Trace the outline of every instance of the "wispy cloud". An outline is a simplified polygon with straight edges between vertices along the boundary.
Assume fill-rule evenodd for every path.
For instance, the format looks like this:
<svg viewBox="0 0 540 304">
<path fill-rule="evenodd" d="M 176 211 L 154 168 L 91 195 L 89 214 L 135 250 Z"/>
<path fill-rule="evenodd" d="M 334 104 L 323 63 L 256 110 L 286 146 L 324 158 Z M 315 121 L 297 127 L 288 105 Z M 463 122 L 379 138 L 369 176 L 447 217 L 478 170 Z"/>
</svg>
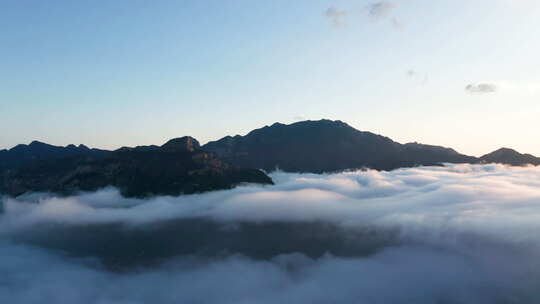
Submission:
<svg viewBox="0 0 540 304">
<path fill-rule="evenodd" d="M 424 85 L 428 80 L 428 75 L 424 73 L 422 73 L 413 69 L 411 69 L 406 71 L 406 75 L 411 78 L 418 80 L 420 80 L 422 85 Z"/>
<path fill-rule="evenodd" d="M 377 1 L 379 2 L 375 2 L 368 5 L 368 15 L 375 19 L 380 19 L 385 18 L 390 16 L 391 12 L 396 6 L 397 5 L 392 2 L 388 1 Z"/>
<path fill-rule="evenodd" d="M 324 15 L 330 20 L 333 25 L 338 27 L 346 25 L 346 21 L 345 20 L 347 16 L 352 16 L 358 14 L 358 17 L 365 16 L 372 19 L 372 21 L 376 21 L 391 18 L 391 23 L 394 28 L 399 29 L 403 29 L 404 25 L 401 19 L 393 15 L 393 11 L 398 5 L 392 1 L 375 1 L 361 8 L 353 8 L 343 9 L 332 6 L 325 10 Z"/>
<path fill-rule="evenodd" d="M 395 29 L 401 30 L 405 28 L 405 26 L 403 22 L 399 19 L 397 17 L 393 17 L 395 18 L 392 18 L 392 24 Z"/>
<path fill-rule="evenodd" d="M 371 3 L 367 7 L 368 15 L 374 20 L 379 20 L 391 18 L 391 23 L 394 28 L 398 30 L 404 29 L 404 24 L 402 20 L 393 14 L 393 12 L 398 5 L 393 2 L 389 1 L 379 1 Z"/>
<path fill-rule="evenodd" d="M 486 94 L 498 92 L 502 92 L 516 94 L 526 94 L 535 95 L 540 93 L 540 82 L 521 82 L 513 81 L 499 80 L 497 81 L 488 81 L 476 83 L 471 83 L 465 86 L 465 91 L 472 94 Z"/>
<path fill-rule="evenodd" d="M 498 86 L 496 84 L 492 83 L 473 83 L 466 85 L 465 90 L 465 91 L 472 94 L 484 94 L 493 93 L 497 91 L 498 90 Z"/>
<path fill-rule="evenodd" d="M 345 24 L 345 18 L 348 14 L 347 11 L 333 7 L 329 7 L 325 12 L 325 16 L 330 20 L 333 25 L 338 27 L 346 25 Z"/>
</svg>

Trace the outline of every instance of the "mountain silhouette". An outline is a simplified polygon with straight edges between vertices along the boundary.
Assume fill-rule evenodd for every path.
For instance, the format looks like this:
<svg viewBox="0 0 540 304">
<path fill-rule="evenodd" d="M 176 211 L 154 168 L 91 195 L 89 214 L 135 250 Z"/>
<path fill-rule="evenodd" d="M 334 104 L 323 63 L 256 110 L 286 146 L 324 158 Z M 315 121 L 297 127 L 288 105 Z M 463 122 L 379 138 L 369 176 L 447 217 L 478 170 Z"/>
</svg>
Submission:
<svg viewBox="0 0 540 304">
<path fill-rule="evenodd" d="M 463 155 L 449 148 L 412 143 L 403 145 L 383 136 L 368 132 L 359 131 L 341 121 L 320 120 L 318 121 L 304 121 L 287 125 L 278 123 L 258 129 L 252 131 L 245 136 L 228 136 L 216 141 L 205 144 L 202 148 L 215 153 L 221 158 L 234 164 L 245 167 L 261 168 L 270 171 L 278 168 L 290 172 L 312 172 L 316 173 L 338 171 L 347 169 L 368 168 L 383 170 L 388 170 L 419 165 L 434 165 L 445 162 L 460 163 L 468 163 L 478 161 L 475 157 Z"/>
<path fill-rule="evenodd" d="M 70 194 L 80 191 L 93 191 L 109 186 L 117 187 L 125 197 L 143 197 L 155 195 L 175 195 L 196 193 L 214 190 L 229 189 L 239 184 L 244 183 L 272 184 L 272 180 L 260 170 L 239 168 L 217 159 L 213 154 L 201 150 L 199 143 L 192 137 L 183 137 L 171 140 L 160 147 L 143 149 L 139 147 L 130 149 L 123 148 L 99 157 L 94 158 L 75 156 L 64 158 L 54 158 L 32 162 L 13 169 L 4 170 L 2 182 L 0 184 L 0 192 L 15 196 L 28 192 L 53 192 L 63 194 Z"/>
<path fill-rule="evenodd" d="M 493 152 L 480 157 L 480 161 L 484 163 L 500 163 L 507 164 L 515 166 L 532 165 L 540 165 L 540 158 L 534 156 L 530 154 L 522 154 L 512 149 L 506 148 L 502 148 Z"/>
<path fill-rule="evenodd" d="M 69 145 L 65 147 L 56 146 L 37 141 L 32 141 L 29 145 L 22 144 L 18 145 L 8 150 L 0 150 L 0 169 L 5 168 L 14 168 L 34 161 L 56 159 L 72 157 L 100 157 L 110 153 L 110 151 L 95 149 L 91 149 L 84 145 L 74 146 L 76 145 Z"/>
<path fill-rule="evenodd" d="M 303 172 L 320 173 L 365 168 L 385 170 L 424 165 L 440 165 L 444 163 L 498 163 L 518 166 L 527 165 L 540 165 L 540 159 L 530 154 L 523 154 L 511 149 L 503 148 L 478 158 L 462 154 L 450 148 L 416 143 L 401 144 L 389 138 L 369 132 L 360 131 L 343 122 L 324 120 L 304 121 L 287 125 L 278 123 L 251 131 L 245 136 L 228 136 L 201 146 L 197 140 L 188 136 L 172 139 L 161 146 L 153 145 L 121 148 L 114 151 L 91 149 L 83 145 L 60 147 L 35 141 L 27 145 L 19 145 L 9 150 L 0 150 L 0 192 L 14 196 L 29 192 L 42 191 L 68 194 L 80 191 L 92 191 L 108 186 L 116 186 L 125 196 L 176 195 L 231 188 L 242 183 L 272 184 L 272 179 L 259 169 L 270 171 L 279 169 L 289 172 Z"/>
</svg>

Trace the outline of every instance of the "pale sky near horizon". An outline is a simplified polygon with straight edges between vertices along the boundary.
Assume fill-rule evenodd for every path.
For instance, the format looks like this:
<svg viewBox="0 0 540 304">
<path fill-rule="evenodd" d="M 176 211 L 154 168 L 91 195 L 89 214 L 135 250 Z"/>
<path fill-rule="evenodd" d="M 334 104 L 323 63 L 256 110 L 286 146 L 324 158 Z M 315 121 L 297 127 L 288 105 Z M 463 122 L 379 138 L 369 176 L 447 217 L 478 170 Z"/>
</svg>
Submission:
<svg viewBox="0 0 540 304">
<path fill-rule="evenodd" d="M 540 0 L 411 0 L 377 1 L 348 0 L 258 1 L 249 0 L 153 1 L 134 0 L 102 1 L 74 1 L 2 0 L 0 7 L 0 149 L 36 140 L 58 145 L 79 144 L 108 149 L 145 144 L 161 144 L 173 137 L 192 135 L 203 143 L 228 135 L 245 134 L 251 130 L 276 122 L 289 123 L 305 119 L 339 119 L 358 129 L 384 135 L 402 143 L 414 141 L 451 147 L 463 153 L 479 156 L 504 146 L 540 156 L 540 99 Z"/>
</svg>

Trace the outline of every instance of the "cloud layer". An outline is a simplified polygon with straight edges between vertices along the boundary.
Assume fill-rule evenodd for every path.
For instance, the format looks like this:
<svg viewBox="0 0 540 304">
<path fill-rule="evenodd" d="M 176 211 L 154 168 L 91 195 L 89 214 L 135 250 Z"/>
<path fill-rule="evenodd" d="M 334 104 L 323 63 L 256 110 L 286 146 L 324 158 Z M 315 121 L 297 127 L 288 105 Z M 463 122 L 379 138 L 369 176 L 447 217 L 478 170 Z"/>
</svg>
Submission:
<svg viewBox="0 0 540 304">
<path fill-rule="evenodd" d="M 540 297 L 537 284 L 540 276 L 540 167 L 508 167 L 500 165 L 450 165 L 445 167 L 426 167 L 403 169 L 390 172 L 362 171 L 325 175 L 274 173 L 275 186 L 245 186 L 233 190 L 178 197 L 157 197 L 149 200 L 123 199 L 114 188 L 66 198 L 35 194 L 16 199 L 4 198 L 0 226 L 0 303 L 41 303 L 45 297 L 55 303 L 321 303 L 529 303 Z"/>
</svg>

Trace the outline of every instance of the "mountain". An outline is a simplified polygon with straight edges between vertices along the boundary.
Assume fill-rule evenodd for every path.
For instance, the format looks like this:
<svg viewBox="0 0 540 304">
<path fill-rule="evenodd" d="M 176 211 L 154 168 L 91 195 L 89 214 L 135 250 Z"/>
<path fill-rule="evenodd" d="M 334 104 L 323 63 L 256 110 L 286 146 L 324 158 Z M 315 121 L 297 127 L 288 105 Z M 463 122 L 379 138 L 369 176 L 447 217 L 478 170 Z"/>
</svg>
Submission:
<svg viewBox="0 0 540 304">
<path fill-rule="evenodd" d="M 215 153 L 221 158 L 234 164 L 245 167 L 260 168 L 271 171 L 277 168 L 290 172 L 328 172 L 365 167 L 382 170 L 387 170 L 418 165 L 433 165 L 445 162 L 461 163 L 476 162 L 476 158 L 460 154 L 449 148 L 412 143 L 403 145 L 383 136 L 368 132 L 359 131 L 341 121 L 321 120 L 317 121 L 303 121 L 288 125 L 277 123 L 254 130 L 244 136 L 228 136 L 216 141 L 204 145 L 203 149 Z"/>
<path fill-rule="evenodd" d="M 358 130 L 341 121 L 321 120 L 299 122 L 287 125 L 278 123 L 251 131 L 245 136 L 228 136 L 201 146 L 193 137 L 184 137 L 171 140 L 161 146 L 153 145 L 121 148 L 114 151 L 91 149 L 83 145 L 59 147 L 35 141 L 28 145 L 19 145 L 9 150 L 0 150 L 0 193 L 16 195 L 31 191 L 55 192 L 68 194 L 78 191 L 91 191 L 108 186 L 115 186 L 126 196 L 142 197 L 152 195 L 175 195 L 231 188 L 242 183 L 272 184 L 272 180 L 258 168 L 270 171 L 280 169 L 289 172 L 307 172 L 320 173 L 362 168 L 385 170 L 422 165 L 439 165 L 443 163 L 500 163 L 512 165 L 540 164 L 540 159 L 529 154 L 521 154 L 513 150 L 504 148 L 478 158 L 461 154 L 451 148 L 415 143 L 402 144 L 383 136 Z"/>
<path fill-rule="evenodd" d="M 479 161 L 476 157 L 464 155 L 459 153 L 453 149 L 445 147 L 430 145 L 415 143 L 408 143 L 401 146 L 402 151 L 400 156 L 405 158 L 407 162 L 416 165 L 420 164 L 425 165 L 443 163 L 475 163 Z"/>
<path fill-rule="evenodd" d="M 69 145 L 64 147 L 51 145 L 37 141 L 33 141 L 28 145 L 21 144 L 16 146 L 9 150 L 0 150 L 0 169 L 10 168 L 14 168 L 39 160 L 43 160 L 58 159 L 70 157 L 101 157 L 109 153 L 109 151 L 96 149 L 91 149 L 83 145 L 76 146 L 74 145 Z"/>
<path fill-rule="evenodd" d="M 534 156 L 530 154 L 522 154 L 512 149 L 506 148 L 502 148 L 493 152 L 480 157 L 480 161 L 484 163 L 498 163 L 511 165 L 516 166 L 520 166 L 532 164 L 533 165 L 540 165 L 540 158 Z"/>
<path fill-rule="evenodd" d="M 272 180 L 260 170 L 239 168 L 222 161 L 213 155 L 200 149 L 200 144 L 192 137 L 183 137 L 171 140 L 160 147 L 144 149 L 138 148 L 128 148 L 120 149 L 98 158 L 75 156 L 64 158 L 51 158 L 25 164 L 17 168 L 4 170 L 3 177 L 0 183 L 0 192 L 15 196 L 28 192 L 52 192 L 64 194 L 69 194 L 79 191 L 93 191 L 108 186 L 113 186 L 118 188 L 125 197 L 144 197 L 154 195 L 173 195 L 197 193 L 212 190 L 229 189 L 239 184 L 244 183 L 272 184 Z"/>
</svg>

